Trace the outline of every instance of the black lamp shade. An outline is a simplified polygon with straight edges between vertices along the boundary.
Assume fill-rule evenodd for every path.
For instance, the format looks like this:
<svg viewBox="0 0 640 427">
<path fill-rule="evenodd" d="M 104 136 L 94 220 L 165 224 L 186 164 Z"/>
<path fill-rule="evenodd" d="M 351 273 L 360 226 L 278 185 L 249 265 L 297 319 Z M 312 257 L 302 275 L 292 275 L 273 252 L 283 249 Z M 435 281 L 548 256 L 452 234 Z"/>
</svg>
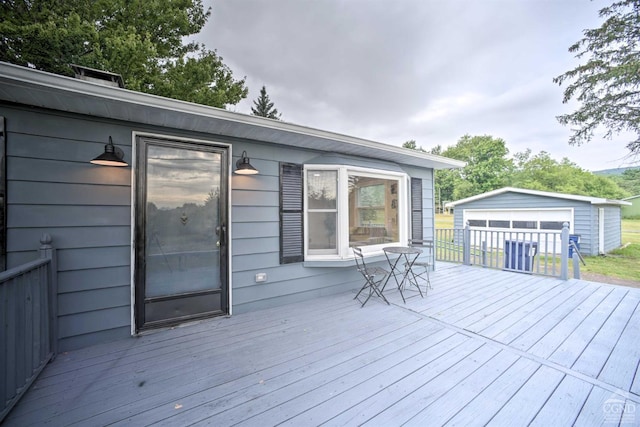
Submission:
<svg viewBox="0 0 640 427">
<path fill-rule="evenodd" d="M 236 163 L 236 169 L 234 172 L 241 175 L 254 175 L 260 172 L 250 164 L 250 160 L 247 155 L 246 151 L 243 151 L 240 159 Z"/>
<path fill-rule="evenodd" d="M 105 146 L 105 150 L 106 151 L 89 162 L 97 165 L 108 166 L 114 166 L 123 167 L 128 165 L 123 159 L 123 154 L 121 150 L 117 149 L 114 145 L 111 136 L 109 138 L 109 143 Z"/>
</svg>

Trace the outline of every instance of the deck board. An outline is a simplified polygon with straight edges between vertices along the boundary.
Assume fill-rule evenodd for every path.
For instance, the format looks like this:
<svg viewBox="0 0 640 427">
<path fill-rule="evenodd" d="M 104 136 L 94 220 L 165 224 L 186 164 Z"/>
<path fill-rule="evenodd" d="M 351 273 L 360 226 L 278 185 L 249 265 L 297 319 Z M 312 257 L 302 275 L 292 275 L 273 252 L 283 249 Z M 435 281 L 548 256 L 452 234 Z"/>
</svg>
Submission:
<svg viewBox="0 0 640 427">
<path fill-rule="evenodd" d="M 611 289 L 600 289 L 577 307 L 567 314 L 549 330 L 544 333 L 537 342 L 527 349 L 527 351 L 539 357 L 546 358 L 550 356 L 575 330 L 594 309 L 605 300 L 607 296 L 611 293 Z M 548 332 L 553 331 L 553 333 Z"/>
<path fill-rule="evenodd" d="M 399 377 L 405 380 L 421 377 L 422 370 L 427 366 L 433 367 L 434 373 L 438 371 L 438 362 L 448 365 L 454 362 L 445 356 L 452 354 L 454 350 L 464 351 L 466 345 L 474 349 L 477 343 L 473 343 L 461 336 L 451 336 L 442 341 L 442 345 L 434 346 L 427 342 L 423 343 L 427 348 L 416 354 L 402 354 L 395 352 L 393 356 L 350 372 L 344 372 L 338 383 L 311 384 L 311 388 L 305 387 L 291 391 L 286 389 L 278 398 L 283 400 L 282 404 L 274 404 L 279 401 L 269 399 L 259 405 L 264 411 L 255 417 L 247 418 L 247 407 L 240 407 L 231 414 L 221 414 L 220 419 L 210 419 L 206 422 L 222 423 L 230 418 L 234 422 L 238 416 L 242 419 L 239 425 L 251 425 L 263 418 L 268 419 L 275 423 L 283 422 L 331 399 L 331 407 L 333 412 L 338 400 L 346 404 L 357 402 L 381 389 L 388 390 Z M 305 421 L 301 419 L 293 423 L 299 425 L 308 425 L 314 421 Z M 376 396 L 373 400 L 378 400 L 380 396 Z M 297 397 L 290 400 L 292 395 Z M 251 410 L 256 406 L 252 405 Z"/>
<path fill-rule="evenodd" d="M 602 381 L 615 385 L 625 390 L 630 390 L 636 372 L 640 361 L 640 345 L 638 345 L 640 336 L 640 306 L 637 306 L 634 312 L 628 322 L 619 340 L 613 349 L 606 363 L 598 377 Z"/>
<path fill-rule="evenodd" d="M 447 265 L 430 275 L 433 288 L 422 299 L 415 290 L 406 289 L 406 305 L 395 287 L 386 290 L 391 306 L 374 297 L 363 309 L 348 293 L 225 318 L 213 319 L 59 355 L 9 415 L 6 426 L 53 425 L 277 425 L 436 425 L 590 425 L 622 421 L 640 424 L 633 410 L 640 404 L 638 371 L 640 352 L 640 290 L 577 280 L 567 281 L 473 267 Z M 607 402 L 627 403 L 627 414 L 607 414 L 602 410 Z"/>
<path fill-rule="evenodd" d="M 592 385 L 571 376 L 566 376 L 531 422 L 531 426 L 540 427 L 547 427 L 553 425 L 569 426 L 574 424 L 593 387 Z"/>
<path fill-rule="evenodd" d="M 539 308 L 544 307 L 551 303 L 553 306 L 556 300 L 562 300 L 563 293 L 571 293 L 571 289 L 561 286 L 548 286 L 548 289 L 538 295 L 531 295 L 526 302 L 524 306 L 516 310 L 513 310 L 499 320 L 480 330 L 483 336 L 491 337 L 495 339 L 508 331 L 512 334 L 517 330 L 523 331 L 529 329 L 531 324 L 540 319 L 535 317 L 535 313 L 540 312 Z M 507 343 L 510 341 L 502 336 L 501 342 Z M 544 313 L 549 311 L 545 308 Z"/>
<path fill-rule="evenodd" d="M 446 426 L 462 426 L 485 425 L 531 377 L 540 367 L 540 364 L 524 358 L 520 358 L 488 387 L 481 392 L 463 408 L 445 423 Z"/>
<path fill-rule="evenodd" d="M 544 281 L 533 281 L 529 286 L 507 297 L 500 298 L 496 300 L 490 300 L 491 304 L 482 310 L 478 310 L 474 315 L 466 318 L 459 322 L 453 323 L 457 325 L 474 332 L 480 332 L 501 321 L 507 316 L 515 311 L 527 308 L 533 299 L 537 298 L 549 291 Z"/>
<path fill-rule="evenodd" d="M 620 338 L 624 330 L 627 326 L 632 314 L 638 306 L 640 300 L 640 296 L 635 295 L 631 295 L 622 300 L 616 309 L 591 341 L 575 363 L 572 365 L 572 369 L 583 373 L 592 377 L 597 378 L 608 358 L 609 354 L 607 350 L 614 347 Z"/>
<path fill-rule="evenodd" d="M 446 341 L 452 336 L 452 332 L 443 330 L 432 334 L 433 340 L 420 340 L 418 345 L 408 348 L 409 342 L 394 343 L 344 363 L 336 363 L 335 358 L 330 358 L 325 369 L 313 369 L 314 374 L 304 376 L 296 381 L 268 381 L 264 390 L 251 396 L 239 391 L 230 398 L 216 404 L 215 415 L 210 408 L 200 407 L 191 410 L 188 416 L 190 421 L 199 421 L 206 420 L 207 423 L 222 424 L 226 423 L 233 424 L 253 419 L 255 416 L 266 417 L 274 422 L 286 419 L 287 410 L 299 411 L 306 406 L 319 403 L 338 392 L 335 388 L 338 382 L 340 390 L 374 378 L 379 374 L 403 365 L 411 367 L 417 357 L 411 353 L 424 348 L 429 348 L 442 341 Z M 176 420 L 166 419 L 166 425 L 171 425 Z M 448 340 L 455 344 L 461 338 Z M 437 347 L 437 351 L 441 351 L 445 345 Z"/>
<path fill-rule="evenodd" d="M 622 414 L 616 411 L 610 411 L 605 414 L 603 408 L 606 402 L 615 397 L 610 391 L 595 386 L 592 390 L 575 422 L 575 426 L 589 426 L 618 425 Z M 630 424 L 631 425 L 637 425 L 637 422 Z"/>
<path fill-rule="evenodd" d="M 243 352 L 247 346 L 264 343 L 285 334 L 295 333 L 296 329 L 304 329 L 313 323 L 303 323 L 298 325 L 276 326 L 269 330 L 261 329 L 259 333 L 229 338 L 229 343 L 235 343 L 239 346 L 232 350 L 216 344 L 217 340 L 206 340 L 200 339 L 192 340 L 188 343 L 179 340 L 167 342 L 157 351 L 147 351 L 121 355 L 117 367 L 109 369 L 108 374 L 101 373 L 105 368 L 109 368 L 114 360 L 108 360 L 101 363 L 79 367 L 74 373 L 73 377 L 63 377 L 59 375 L 54 378 L 50 376 L 43 379 L 42 384 L 38 386 L 37 390 L 55 380 L 52 391 L 60 390 L 62 383 L 67 385 L 66 391 L 71 391 L 85 384 L 89 385 L 94 381 L 97 371 L 100 375 L 102 388 L 112 387 L 128 377 L 134 372 L 144 372 L 141 381 L 162 371 L 167 363 L 174 363 L 179 360 L 179 365 L 172 365 L 176 370 L 174 375 L 184 375 L 195 359 L 216 356 L 223 357 L 230 352 Z M 52 395 L 56 399 L 61 399 L 65 397 L 58 393 Z M 34 396 L 43 402 L 43 396 L 36 392 Z M 334 325 L 336 331 L 342 330 L 342 325 Z M 309 339 L 313 341 L 314 333 L 309 331 Z M 336 319 L 340 318 L 337 312 L 332 312 Z M 347 309 L 346 314 L 351 310 Z"/>
<path fill-rule="evenodd" d="M 571 367 L 582 354 L 585 349 L 602 327 L 608 319 L 616 320 L 616 317 L 610 317 L 628 292 L 625 289 L 621 288 L 613 291 L 587 316 L 580 323 L 574 330 L 555 350 L 547 359 L 551 361 L 560 364 L 564 366 Z"/>
<path fill-rule="evenodd" d="M 481 393 L 496 380 L 520 358 L 516 355 L 506 351 L 502 351 L 469 376 L 455 386 L 450 388 L 446 392 L 441 394 L 435 401 L 409 420 L 409 424 L 414 425 L 443 425 L 468 405 L 475 397 Z"/>
<path fill-rule="evenodd" d="M 497 413 L 486 425 L 493 426 L 517 425 L 519 426 L 528 425 L 543 407 L 564 377 L 563 373 L 543 365 L 513 396 Z"/>
<path fill-rule="evenodd" d="M 551 313 L 568 312 L 578 303 L 583 301 L 589 294 L 593 292 L 594 287 L 585 287 L 574 286 L 570 287 L 564 287 L 559 294 L 555 294 L 550 300 L 532 310 L 523 313 L 519 312 L 515 312 L 510 315 L 516 319 L 514 323 L 496 334 L 493 330 L 488 330 L 484 331 L 485 334 L 502 343 L 509 344 L 521 336 L 529 331 L 536 331 L 544 332 L 543 325 L 549 322 L 549 316 Z"/>
</svg>

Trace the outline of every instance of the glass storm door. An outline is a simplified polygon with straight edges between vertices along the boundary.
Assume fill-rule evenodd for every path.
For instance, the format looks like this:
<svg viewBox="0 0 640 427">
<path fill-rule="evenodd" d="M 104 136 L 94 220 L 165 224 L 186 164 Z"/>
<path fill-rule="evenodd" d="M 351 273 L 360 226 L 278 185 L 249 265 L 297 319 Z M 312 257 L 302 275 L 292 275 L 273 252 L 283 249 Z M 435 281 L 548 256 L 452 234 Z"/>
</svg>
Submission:
<svg viewBox="0 0 640 427">
<path fill-rule="evenodd" d="M 176 324 L 184 321 L 228 313 L 228 286 L 226 229 L 227 219 L 227 189 L 228 173 L 227 148 L 139 137 L 137 141 L 136 240 L 136 302 L 135 306 L 136 330 Z"/>
</svg>

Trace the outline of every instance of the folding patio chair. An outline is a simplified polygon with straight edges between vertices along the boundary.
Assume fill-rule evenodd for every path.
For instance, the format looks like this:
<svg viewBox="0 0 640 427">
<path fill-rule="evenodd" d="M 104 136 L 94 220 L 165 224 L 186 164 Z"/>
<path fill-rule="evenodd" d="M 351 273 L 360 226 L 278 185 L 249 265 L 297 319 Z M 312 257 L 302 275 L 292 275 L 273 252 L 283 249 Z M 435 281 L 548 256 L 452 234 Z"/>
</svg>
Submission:
<svg viewBox="0 0 640 427">
<path fill-rule="evenodd" d="M 433 251 L 434 245 L 432 240 L 423 240 L 413 239 L 409 241 L 410 246 L 421 248 L 423 252 L 422 256 L 418 259 L 410 266 L 405 263 L 405 268 L 411 268 L 410 273 L 408 276 L 409 280 L 419 288 L 418 279 L 426 280 L 425 293 L 426 293 L 428 289 L 432 289 L 429 276 L 429 272 L 433 266 Z"/>
<path fill-rule="evenodd" d="M 363 291 L 367 290 L 368 294 L 361 306 L 362 308 L 373 294 L 379 297 L 388 304 L 391 304 L 389 302 L 383 294 L 380 285 L 384 283 L 389 274 L 388 270 L 378 267 L 367 267 L 364 258 L 361 247 L 353 247 L 354 256 L 356 263 L 357 271 L 361 273 L 365 280 L 365 282 L 354 298 L 359 300 L 358 297 Z"/>
</svg>

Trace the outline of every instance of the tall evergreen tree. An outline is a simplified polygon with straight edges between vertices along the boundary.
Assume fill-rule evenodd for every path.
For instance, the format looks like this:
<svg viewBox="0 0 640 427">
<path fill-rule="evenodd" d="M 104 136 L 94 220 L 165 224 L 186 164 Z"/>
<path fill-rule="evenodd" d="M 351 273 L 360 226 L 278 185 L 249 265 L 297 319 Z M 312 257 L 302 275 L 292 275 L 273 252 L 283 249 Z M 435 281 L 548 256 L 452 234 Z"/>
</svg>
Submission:
<svg viewBox="0 0 640 427">
<path fill-rule="evenodd" d="M 275 107 L 274 109 L 274 103 L 270 99 L 267 93 L 264 84 L 260 91 L 260 95 L 257 99 L 253 101 L 254 106 L 251 109 L 253 115 L 264 117 L 277 120 L 280 120 L 281 115 Z"/>
<path fill-rule="evenodd" d="M 584 62 L 554 79 L 557 84 L 569 83 L 564 92 L 564 102 L 574 99 L 580 102 L 580 107 L 572 113 L 562 115 L 557 117 L 560 123 L 572 126 L 572 134 L 568 143 L 579 145 L 590 141 L 601 128 L 606 129 L 605 136 L 609 137 L 620 132 L 627 132 L 633 135 L 627 145 L 632 154 L 640 156 L 640 0 L 623 0 L 614 2 L 609 6 L 600 10 L 600 16 L 605 19 L 601 27 L 584 31 L 584 37 L 568 49 Z"/>
</svg>

